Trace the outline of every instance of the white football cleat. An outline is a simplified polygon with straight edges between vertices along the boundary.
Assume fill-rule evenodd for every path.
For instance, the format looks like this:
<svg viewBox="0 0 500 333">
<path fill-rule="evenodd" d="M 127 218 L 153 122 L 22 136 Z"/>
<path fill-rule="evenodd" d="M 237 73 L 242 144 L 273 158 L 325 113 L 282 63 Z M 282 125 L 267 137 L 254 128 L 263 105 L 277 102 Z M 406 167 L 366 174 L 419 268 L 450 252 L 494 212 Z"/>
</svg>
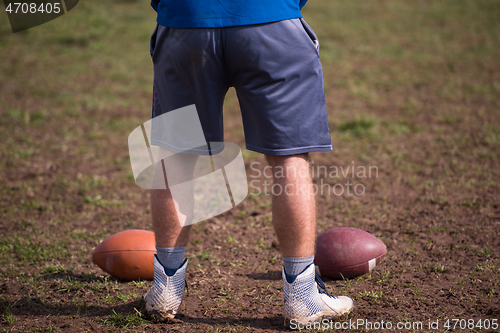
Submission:
<svg viewBox="0 0 500 333">
<path fill-rule="evenodd" d="M 303 324 L 320 321 L 324 318 L 338 316 L 348 313 L 353 309 L 354 305 L 352 299 L 346 296 L 334 296 L 327 293 L 325 285 L 315 272 L 315 266 L 312 264 L 297 276 L 294 282 L 290 283 L 286 280 L 286 275 L 284 269 L 282 274 L 284 282 L 284 309 L 285 325 L 291 327 L 294 323 L 296 328 L 299 323 Z"/>
<path fill-rule="evenodd" d="M 155 254 L 154 259 L 154 286 L 145 294 L 144 299 L 146 316 L 154 321 L 169 321 L 173 319 L 177 313 L 183 299 L 185 286 L 187 286 L 185 281 L 186 269 L 188 263 L 188 259 L 185 259 L 182 265 L 173 276 L 169 276 L 165 273 L 165 269 L 160 263 Z"/>
</svg>

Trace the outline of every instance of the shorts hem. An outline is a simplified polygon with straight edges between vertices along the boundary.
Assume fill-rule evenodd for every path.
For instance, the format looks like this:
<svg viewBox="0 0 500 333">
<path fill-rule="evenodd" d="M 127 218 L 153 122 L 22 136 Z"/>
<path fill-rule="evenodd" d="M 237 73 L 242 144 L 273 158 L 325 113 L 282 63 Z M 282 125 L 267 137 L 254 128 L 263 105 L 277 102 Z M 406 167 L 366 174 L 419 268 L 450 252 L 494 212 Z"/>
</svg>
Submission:
<svg viewBox="0 0 500 333">
<path fill-rule="evenodd" d="M 326 145 L 310 146 L 294 148 L 276 149 L 269 149 L 253 146 L 246 143 L 246 149 L 258 152 L 264 154 L 268 155 L 281 156 L 293 155 L 310 152 L 323 151 L 331 151 L 334 147 L 331 145 Z"/>
<path fill-rule="evenodd" d="M 222 144 L 219 148 L 214 149 L 210 149 L 188 148 L 183 148 L 175 147 L 171 145 L 161 141 L 157 140 L 151 140 L 151 145 L 159 146 L 166 149 L 170 150 L 176 153 L 186 154 L 201 155 L 214 155 L 219 153 L 223 151 L 225 146 L 225 145 Z"/>
</svg>

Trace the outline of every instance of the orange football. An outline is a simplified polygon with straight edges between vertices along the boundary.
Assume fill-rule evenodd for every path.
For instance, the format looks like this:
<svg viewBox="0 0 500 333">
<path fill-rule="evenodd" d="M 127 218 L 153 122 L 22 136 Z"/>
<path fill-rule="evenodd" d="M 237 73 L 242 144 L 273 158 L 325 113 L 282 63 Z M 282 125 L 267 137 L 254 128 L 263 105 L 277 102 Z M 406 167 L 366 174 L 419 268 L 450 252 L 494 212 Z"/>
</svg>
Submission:
<svg viewBox="0 0 500 333">
<path fill-rule="evenodd" d="M 117 233 L 107 238 L 94 249 L 92 256 L 94 262 L 103 270 L 113 276 L 126 281 L 135 280 L 151 280 L 154 276 L 154 254 L 156 253 L 155 242 L 155 236 L 153 232 L 145 230 L 132 229 Z"/>
</svg>

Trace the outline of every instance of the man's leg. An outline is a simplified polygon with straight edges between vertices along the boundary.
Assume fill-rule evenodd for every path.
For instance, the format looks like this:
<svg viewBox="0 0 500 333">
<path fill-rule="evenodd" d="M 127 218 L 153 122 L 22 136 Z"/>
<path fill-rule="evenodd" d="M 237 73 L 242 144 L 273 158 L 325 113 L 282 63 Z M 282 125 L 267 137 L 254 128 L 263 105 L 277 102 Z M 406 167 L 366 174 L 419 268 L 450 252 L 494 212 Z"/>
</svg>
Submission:
<svg viewBox="0 0 500 333">
<path fill-rule="evenodd" d="M 155 190 L 151 190 L 151 204 L 152 222 L 155 233 L 156 245 L 160 247 L 183 247 L 187 245 L 190 225 L 182 227 L 180 223 L 170 189 Z"/>
<path fill-rule="evenodd" d="M 307 154 L 286 156 L 267 156 L 268 161 L 272 168 L 275 188 L 274 193 L 281 193 L 273 196 L 273 221 L 276 233 L 282 247 L 284 266 L 283 276 L 285 309 L 284 314 L 286 325 L 296 329 L 298 324 L 321 320 L 327 316 L 337 316 L 349 312 L 354 305 L 350 297 L 342 296 L 337 297 L 327 294 L 326 289 L 320 293 L 318 288 L 325 286 L 316 279 L 314 263 L 315 237 L 315 228 L 316 224 L 314 195 Z"/>
<path fill-rule="evenodd" d="M 173 198 L 169 189 L 164 190 L 152 190 L 151 195 L 151 206 L 153 226 L 156 242 L 157 256 L 160 263 L 168 270 L 175 270 L 181 266 L 184 258 L 184 253 L 188 240 L 190 225 L 181 227 L 177 214 Z"/>
<path fill-rule="evenodd" d="M 169 169 L 169 179 L 179 180 L 192 178 L 195 164 L 198 156 L 177 154 L 169 159 L 170 163 L 160 162 L 156 171 L 154 183 L 156 188 L 161 184 L 165 184 L 166 189 L 156 189 L 151 191 L 151 206 L 153 226 L 155 234 L 157 253 L 154 260 L 154 285 L 148 293 L 144 296 L 146 313 L 152 320 L 163 321 L 173 319 L 182 303 L 184 293 L 187 259 L 183 262 L 185 248 L 187 244 L 190 228 L 189 223 L 192 216 L 192 193 L 184 193 L 185 198 L 176 198 L 182 200 L 181 207 L 173 197 L 167 181 L 166 170 Z"/>
<path fill-rule="evenodd" d="M 266 156 L 269 163 L 273 170 L 274 184 L 276 188 L 275 193 L 282 193 L 273 197 L 272 211 L 274 228 L 281 246 L 283 257 L 309 257 L 314 255 L 315 247 L 315 226 L 316 228 L 315 201 L 308 159 L 308 154 L 298 154 L 300 155 L 282 156 Z"/>
<path fill-rule="evenodd" d="M 174 200 L 171 193 L 167 179 L 167 169 L 168 171 L 168 179 L 173 180 L 176 184 L 193 178 L 194 170 L 196 163 L 198 159 L 198 155 L 184 154 L 177 154 L 171 155 L 168 158 L 161 161 L 158 165 L 155 176 L 154 183 L 158 185 L 165 185 L 166 189 L 154 189 L 151 193 L 151 202 L 152 222 L 154 230 L 159 261 L 168 269 L 178 269 L 182 263 L 183 253 L 181 258 L 173 262 L 167 262 L 171 257 L 168 252 L 161 253 L 161 249 L 183 248 L 187 245 L 190 228 L 189 224 L 193 213 L 193 195 L 192 190 L 176 194 L 184 196 Z"/>
</svg>

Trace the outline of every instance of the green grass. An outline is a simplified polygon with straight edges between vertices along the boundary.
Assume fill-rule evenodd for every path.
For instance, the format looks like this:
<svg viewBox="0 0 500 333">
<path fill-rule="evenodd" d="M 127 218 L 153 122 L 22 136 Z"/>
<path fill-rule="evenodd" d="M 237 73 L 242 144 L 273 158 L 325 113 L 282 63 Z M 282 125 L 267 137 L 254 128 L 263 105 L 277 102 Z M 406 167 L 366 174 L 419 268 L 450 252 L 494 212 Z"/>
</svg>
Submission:
<svg viewBox="0 0 500 333">
<path fill-rule="evenodd" d="M 196 256 L 201 261 L 208 260 L 214 257 L 210 254 L 208 250 L 204 250 Z"/>
<path fill-rule="evenodd" d="M 46 261 L 63 258 L 68 255 L 67 243 L 65 240 L 53 241 L 47 244 L 42 244 L 42 241 L 28 238 L 23 235 L 19 235 L 11 238 L 3 239 L 0 243 L 0 253 L 4 258 L 0 260 L 5 263 L 14 259 L 17 264 L 34 264 Z"/>
<path fill-rule="evenodd" d="M 366 134 L 370 133 L 370 131 L 374 126 L 374 120 L 365 118 L 359 118 L 361 119 L 357 119 L 341 123 L 338 127 L 339 130 L 343 132 L 349 132 L 356 136 L 366 135 Z"/>
<path fill-rule="evenodd" d="M 132 314 L 117 314 L 113 309 L 113 314 L 108 316 L 102 322 L 107 325 L 112 325 L 121 328 L 127 328 L 131 327 L 132 328 L 140 326 L 149 322 L 143 318 L 141 313 L 138 310 L 134 309 L 136 311 Z"/>
</svg>

